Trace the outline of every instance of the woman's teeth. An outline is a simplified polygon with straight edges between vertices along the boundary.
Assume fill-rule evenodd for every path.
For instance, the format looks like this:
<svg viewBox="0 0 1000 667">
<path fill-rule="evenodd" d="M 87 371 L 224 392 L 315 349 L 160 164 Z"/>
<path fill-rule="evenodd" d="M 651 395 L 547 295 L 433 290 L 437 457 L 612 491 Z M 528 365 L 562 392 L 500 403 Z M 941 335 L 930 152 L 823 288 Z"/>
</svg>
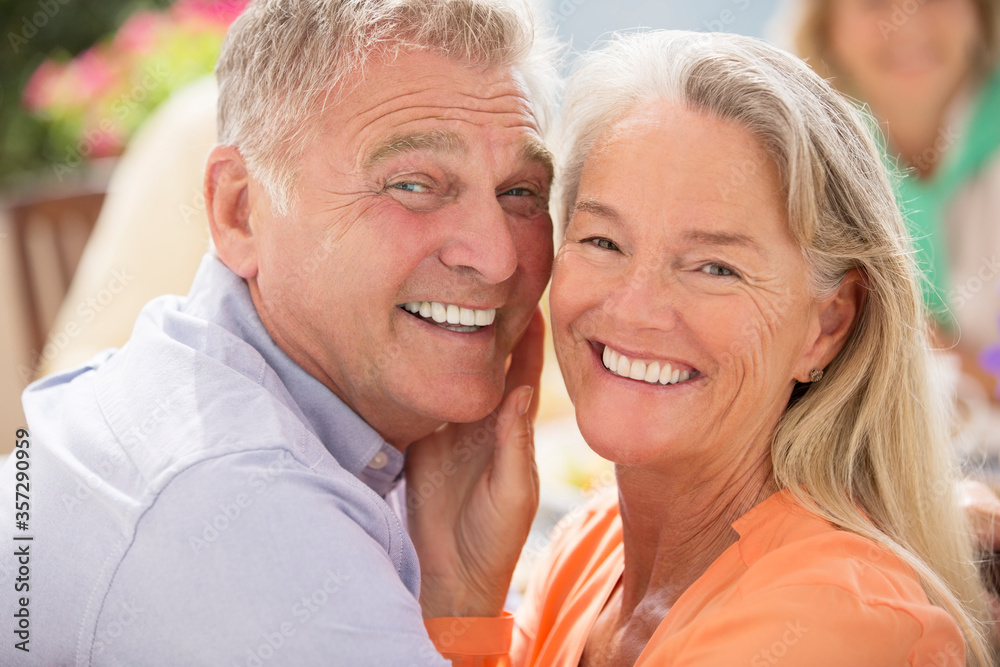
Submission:
<svg viewBox="0 0 1000 667">
<path fill-rule="evenodd" d="M 605 345 L 603 355 L 603 363 L 606 369 L 619 376 L 636 380 L 644 381 L 651 384 L 675 384 L 689 380 L 697 375 L 698 371 L 691 371 L 675 368 L 668 362 L 636 360 L 632 360 Z"/>
<path fill-rule="evenodd" d="M 466 308 L 450 304 L 423 301 L 425 302 L 405 302 L 401 307 L 413 314 L 434 322 L 451 330 L 464 332 L 475 331 L 482 327 L 491 325 L 495 321 L 496 309 L 489 309 L 483 310 Z"/>
</svg>

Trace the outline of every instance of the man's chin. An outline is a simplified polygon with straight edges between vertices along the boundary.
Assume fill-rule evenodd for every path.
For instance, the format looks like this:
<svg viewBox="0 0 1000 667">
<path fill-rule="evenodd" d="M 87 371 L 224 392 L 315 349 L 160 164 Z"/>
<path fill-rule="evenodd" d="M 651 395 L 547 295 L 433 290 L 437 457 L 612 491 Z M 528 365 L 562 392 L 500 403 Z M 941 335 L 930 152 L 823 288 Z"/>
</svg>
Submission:
<svg viewBox="0 0 1000 667">
<path fill-rule="evenodd" d="M 498 407 L 503 397 L 503 382 L 487 382 L 482 380 L 473 382 L 465 381 L 455 381 L 435 392 L 426 394 L 418 401 L 421 413 L 436 421 L 460 423 L 471 423 L 484 419 Z"/>
</svg>

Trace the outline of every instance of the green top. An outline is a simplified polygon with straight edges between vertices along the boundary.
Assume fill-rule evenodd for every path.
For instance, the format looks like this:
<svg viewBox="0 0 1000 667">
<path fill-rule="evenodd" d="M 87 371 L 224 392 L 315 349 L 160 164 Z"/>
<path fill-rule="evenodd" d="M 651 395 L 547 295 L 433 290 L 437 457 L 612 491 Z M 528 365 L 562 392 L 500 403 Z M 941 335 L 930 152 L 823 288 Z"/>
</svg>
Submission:
<svg viewBox="0 0 1000 667">
<path fill-rule="evenodd" d="M 958 135 L 953 146 L 946 146 L 944 158 L 930 178 L 922 179 L 912 169 L 900 174 L 896 181 L 897 201 L 906 219 L 917 250 L 917 261 L 926 278 L 924 285 L 925 302 L 934 317 L 944 326 L 951 327 L 952 319 L 945 297 L 949 273 L 947 240 L 944 228 L 944 219 L 946 208 L 958 191 L 978 174 L 1000 147 L 1000 68 L 997 68 L 984 83 L 973 106 L 968 126 L 963 134 Z M 890 164 L 890 170 L 898 171 L 898 166 Z"/>
</svg>

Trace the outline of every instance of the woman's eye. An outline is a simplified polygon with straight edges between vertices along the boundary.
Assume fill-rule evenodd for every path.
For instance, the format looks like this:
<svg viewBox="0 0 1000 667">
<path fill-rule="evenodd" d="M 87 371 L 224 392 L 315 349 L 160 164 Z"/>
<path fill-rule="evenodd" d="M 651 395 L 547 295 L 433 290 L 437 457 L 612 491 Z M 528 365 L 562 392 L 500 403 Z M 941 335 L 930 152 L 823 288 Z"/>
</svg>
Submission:
<svg viewBox="0 0 1000 667">
<path fill-rule="evenodd" d="M 390 187 L 407 192 L 417 193 L 421 194 L 429 192 L 430 188 L 427 186 L 419 183 L 411 182 L 401 182 L 390 185 Z"/>
<path fill-rule="evenodd" d="M 729 267 L 722 264 L 712 263 L 701 267 L 701 271 L 710 275 L 726 277 L 737 275 L 735 271 Z"/>
<path fill-rule="evenodd" d="M 582 243 L 589 243 L 596 246 L 601 249 L 615 251 L 619 250 L 618 246 L 612 241 L 606 238 L 600 237 L 592 237 L 583 240 Z"/>
</svg>

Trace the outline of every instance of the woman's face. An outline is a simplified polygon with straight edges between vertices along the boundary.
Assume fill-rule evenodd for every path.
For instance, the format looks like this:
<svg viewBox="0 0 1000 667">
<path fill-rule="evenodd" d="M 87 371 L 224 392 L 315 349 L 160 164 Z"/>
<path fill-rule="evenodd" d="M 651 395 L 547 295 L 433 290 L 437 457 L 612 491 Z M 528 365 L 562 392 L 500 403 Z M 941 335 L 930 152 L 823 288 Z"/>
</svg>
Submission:
<svg viewBox="0 0 1000 667">
<path fill-rule="evenodd" d="M 877 107 L 893 102 L 907 106 L 945 103 L 957 91 L 972 69 L 976 51 L 982 40 L 979 13 L 973 0 L 925 0 L 902 3 L 891 0 L 832 0 L 829 27 L 829 45 L 835 64 L 858 90 L 854 92 Z"/>
<path fill-rule="evenodd" d="M 821 305 L 809 295 L 805 260 L 789 231 L 777 168 L 757 140 L 738 125 L 664 101 L 638 108 L 603 134 L 586 160 L 576 206 L 556 258 L 551 289 L 551 318 L 557 356 L 585 439 L 597 453 L 617 463 L 629 465 L 668 464 L 673 472 L 684 459 L 692 456 L 699 473 L 715 474 L 766 455 L 771 435 L 796 379 L 807 379 L 816 359 Z"/>
</svg>

